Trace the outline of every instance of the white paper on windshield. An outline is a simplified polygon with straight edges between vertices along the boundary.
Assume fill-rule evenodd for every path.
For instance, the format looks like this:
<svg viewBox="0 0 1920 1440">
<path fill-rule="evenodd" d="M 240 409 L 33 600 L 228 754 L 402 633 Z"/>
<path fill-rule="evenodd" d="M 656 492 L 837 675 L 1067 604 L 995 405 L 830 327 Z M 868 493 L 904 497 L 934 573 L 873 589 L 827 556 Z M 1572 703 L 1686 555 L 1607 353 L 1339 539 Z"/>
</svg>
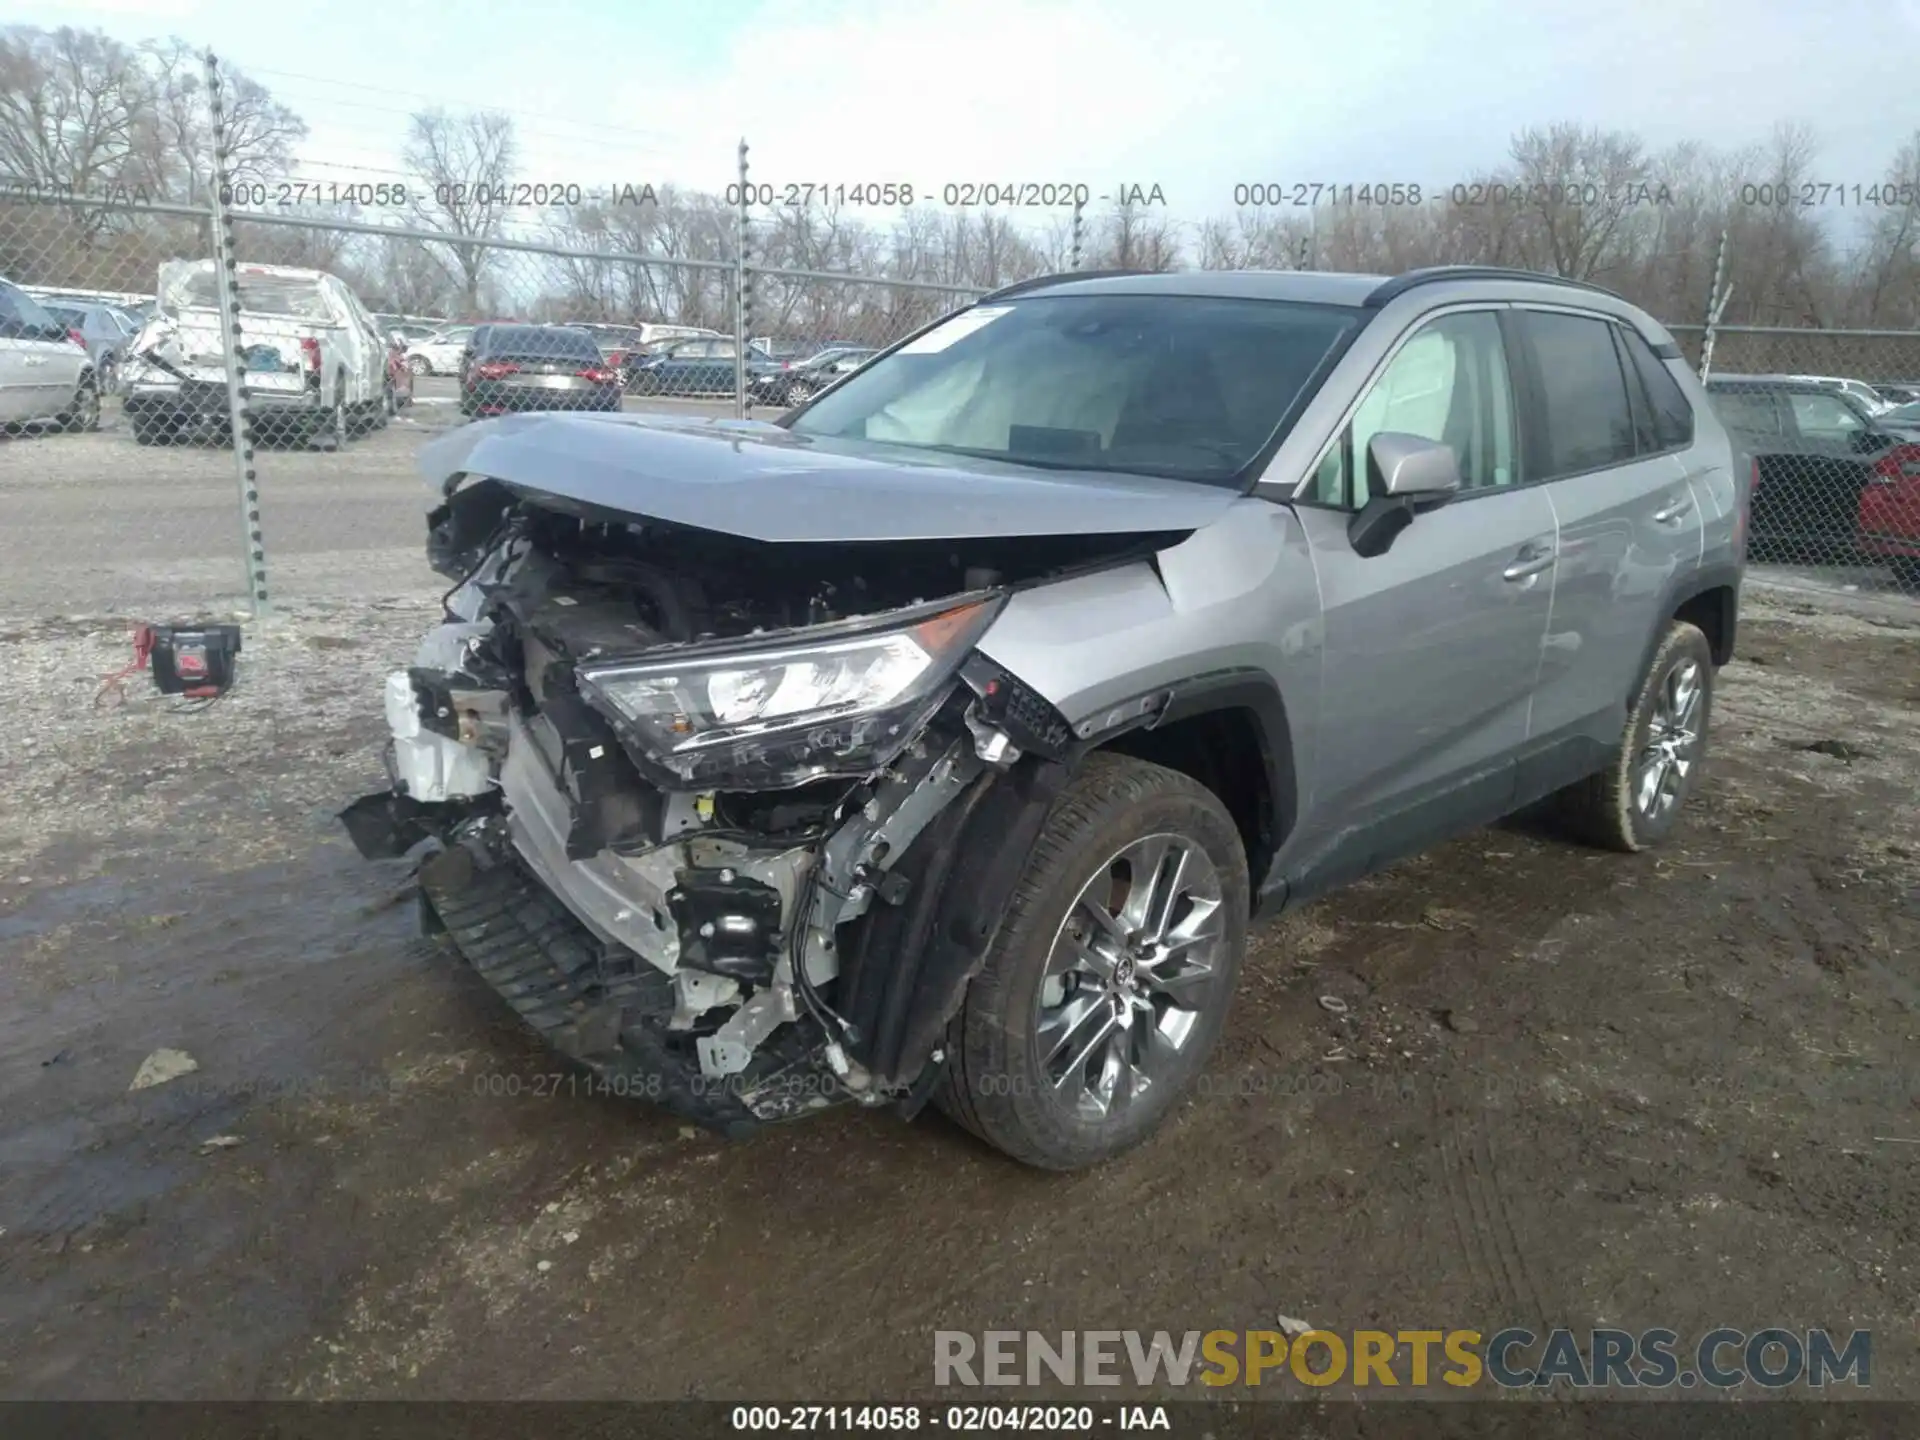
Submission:
<svg viewBox="0 0 1920 1440">
<path fill-rule="evenodd" d="M 1009 312 L 1011 306 L 991 306 L 977 308 L 963 313 L 939 326 L 902 348 L 899 354 L 927 354 L 940 352 Z"/>
</svg>

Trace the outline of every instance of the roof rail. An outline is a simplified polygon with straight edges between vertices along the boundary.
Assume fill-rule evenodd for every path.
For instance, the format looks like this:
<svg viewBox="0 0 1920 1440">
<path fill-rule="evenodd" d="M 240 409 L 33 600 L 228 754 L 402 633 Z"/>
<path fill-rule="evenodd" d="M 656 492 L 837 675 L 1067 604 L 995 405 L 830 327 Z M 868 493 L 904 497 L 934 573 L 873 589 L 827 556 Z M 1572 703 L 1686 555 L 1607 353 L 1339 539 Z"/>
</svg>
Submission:
<svg viewBox="0 0 1920 1440">
<path fill-rule="evenodd" d="M 1588 282 L 1510 267 L 1467 265 L 1425 267 L 1406 272 L 1383 283 L 1368 295 L 1364 303 L 1369 308 L 1379 308 L 1408 291 L 1422 285 L 1450 281 L 1499 280 L 1561 286 L 1622 299 L 1616 292 Z"/>
<path fill-rule="evenodd" d="M 1146 275 L 1160 272 L 1134 269 L 1105 269 L 1099 270 L 1062 272 L 1031 278 L 1002 288 L 981 297 L 980 303 L 999 300 L 1053 285 L 1069 283 L 1076 281 Z"/>
</svg>

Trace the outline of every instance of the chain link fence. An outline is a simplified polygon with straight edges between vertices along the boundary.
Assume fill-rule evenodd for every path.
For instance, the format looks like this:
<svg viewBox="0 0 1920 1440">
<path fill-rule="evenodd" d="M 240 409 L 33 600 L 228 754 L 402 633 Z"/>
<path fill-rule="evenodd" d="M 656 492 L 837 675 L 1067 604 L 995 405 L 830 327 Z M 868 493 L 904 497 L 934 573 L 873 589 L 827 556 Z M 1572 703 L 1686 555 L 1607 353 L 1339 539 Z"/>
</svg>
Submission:
<svg viewBox="0 0 1920 1440">
<path fill-rule="evenodd" d="M 33 298 L 50 331 L 38 340 L 0 313 L 0 405 L 0 613 L 107 612 L 141 615 L 412 592 L 432 582 L 422 560 L 421 444 L 459 425 L 504 411 L 570 409 L 772 418 L 930 321 L 979 297 L 981 288 L 766 263 L 810 252 L 790 234 L 796 218 L 764 204 L 746 179 L 711 219 L 727 260 L 620 249 L 618 232 L 581 229 L 560 241 L 479 236 L 286 210 L 164 203 L 141 197 L 0 193 L 0 275 Z M 1751 557 L 1773 583 L 1920 596 L 1920 332 L 1715 327 L 1672 327 L 1707 379 L 1715 407 L 1742 446 L 1755 481 Z M 25 366 L 22 352 L 37 348 L 47 363 Z"/>
<path fill-rule="evenodd" d="M 1716 411 L 1743 452 L 1752 485 L 1750 561 L 1778 569 L 1778 582 L 1920 596 L 1920 332 L 1716 325 L 1709 354 L 1706 327 L 1674 330 L 1697 364 L 1705 363 L 1705 379 Z"/>
</svg>

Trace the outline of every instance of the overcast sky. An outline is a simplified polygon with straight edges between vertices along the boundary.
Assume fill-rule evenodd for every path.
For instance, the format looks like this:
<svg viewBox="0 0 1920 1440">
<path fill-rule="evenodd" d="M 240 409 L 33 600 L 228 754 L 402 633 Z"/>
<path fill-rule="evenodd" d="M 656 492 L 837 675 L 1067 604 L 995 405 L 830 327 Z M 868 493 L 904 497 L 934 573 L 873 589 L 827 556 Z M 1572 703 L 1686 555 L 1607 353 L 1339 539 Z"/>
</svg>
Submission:
<svg viewBox="0 0 1920 1440">
<path fill-rule="evenodd" d="M 526 7 L 335 0 L 323 7 L 230 0 L 121 0 L 62 6 L 15 1 L 12 18 L 29 24 L 97 26 L 131 41 L 170 33 L 217 49 L 296 107 L 313 129 L 302 158 L 315 179 L 394 179 L 407 112 L 428 105 L 504 108 L 519 121 L 523 178 L 600 187 L 612 182 L 724 187 L 740 137 L 750 139 L 756 180 L 908 183 L 924 191 L 959 182 L 1086 181 L 1098 196 L 1119 183 L 1158 184 L 1181 219 L 1228 213 L 1238 182 L 1414 183 L 1441 188 L 1501 159 L 1516 128 L 1565 120 L 1634 131 L 1656 148 L 1687 138 L 1726 148 L 1764 140 L 1780 120 L 1806 121 L 1822 140 L 1822 180 L 1871 185 L 1920 122 L 1920 0 L 1618 0 L 1581 4 L 1349 0 L 1306 6 L 1270 0 L 808 0 L 802 5 L 755 0 L 569 0 Z"/>
</svg>

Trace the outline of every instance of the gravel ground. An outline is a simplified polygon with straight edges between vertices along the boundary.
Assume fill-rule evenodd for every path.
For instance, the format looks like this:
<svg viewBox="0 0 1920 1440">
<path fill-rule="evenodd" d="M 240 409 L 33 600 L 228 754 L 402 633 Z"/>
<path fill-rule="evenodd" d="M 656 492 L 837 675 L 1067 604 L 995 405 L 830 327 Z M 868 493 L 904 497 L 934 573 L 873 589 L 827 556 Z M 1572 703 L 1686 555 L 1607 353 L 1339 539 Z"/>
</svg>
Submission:
<svg viewBox="0 0 1920 1440">
<path fill-rule="evenodd" d="M 1920 1292 L 1920 1078 L 1912 1062 L 1920 1001 L 1919 812 L 1920 625 L 1756 598 L 1718 696 L 1715 758 L 1680 836 L 1658 856 L 1601 856 L 1520 822 L 1476 834 L 1299 912 L 1260 934 L 1208 1084 L 1150 1144 L 1097 1172 L 1058 1178 L 1021 1171 L 941 1121 L 837 1112 L 736 1145 L 693 1134 L 647 1106 L 542 1086 L 556 1067 L 477 979 L 415 938 L 403 866 L 361 863 L 330 816 L 379 781 L 379 682 L 432 618 L 436 590 L 398 570 L 353 605 L 313 596 L 248 635 L 240 688 L 203 712 L 183 713 L 135 683 L 123 705 L 92 706 L 101 678 L 127 659 L 126 611 L 0 623 L 13 741 L 0 755 L 0 1392 L 14 1397 L 930 1398 L 934 1329 L 1270 1328 L 1281 1314 L 1331 1328 L 1532 1324 L 1872 1328 L 1875 1394 L 1920 1398 L 1915 1295 Z M 307 557 L 316 568 L 384 548 L 379 523 L 322 503 L 342 529 Z M 143 1058 L 166 1046 L 194 1056 L 192 1075 L 129 1093 Z M 142 570 L 131 561 L 105 583 L 131 606 Z"/>
</svg>

